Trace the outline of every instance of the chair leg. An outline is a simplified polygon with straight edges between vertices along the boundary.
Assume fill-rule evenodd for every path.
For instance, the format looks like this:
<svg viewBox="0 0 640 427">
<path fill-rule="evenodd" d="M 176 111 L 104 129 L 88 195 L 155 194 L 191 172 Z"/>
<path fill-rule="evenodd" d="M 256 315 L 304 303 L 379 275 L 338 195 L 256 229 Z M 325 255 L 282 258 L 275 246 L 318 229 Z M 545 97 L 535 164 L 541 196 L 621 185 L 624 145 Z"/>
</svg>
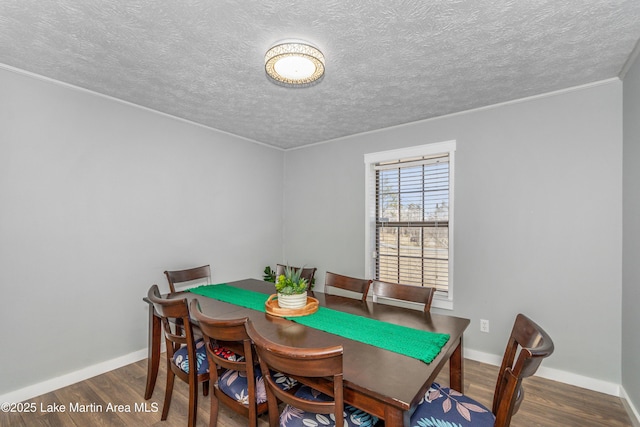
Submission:
<svg viewBox="0 0 640 427">
<path fill-rule="evenodd" d="M 168 413 L 170 406 L 175 376 L 175 373 L 171 369 L 170 363 L 168 360 L 167 367 L 167 377 L 165 395 L 161 420 L 164 421 L 167 419 Z"/>
<path fill-rule="evenodd" d="M 280 416 L 278 408 L 278 404 L 277 400 L 274 395 L 269 395 L 268 393 L 267 397 L 268 401 L 271 397 L 275 402 L 275 403 L 268 402 L 268 406 L 269 426 L 272 427 L 278 427 L 280 423 Z"/>
<path fill-rule="evenodd" d="M 204 396 L 208 396 L 209 390 L 209 381 L 207 380 L 203 382 L 203 394 Z"/>
<path fill-rule="evenodd" d="M 249 405 L 249 424 L 247 424 L 251 427 L 257 427 L 257 405 L 254 398 L 254 402 L 250 402 Z"/>
<path fill-rule="evenodd" d="M 197 412 L 198 390 L 198 383 L 196 378 L 193 378 L 193 381 L 190 381 L 189 386 L 189 414 L 188 427 L 195 427 L 196 425 Z"/>
<path fill-rule="evenodd" d="M 210 416 L 209 427 L 217 427 L 217 423 L 219 407 L 219 403 L 214 391 L 215 390 L 211 390 L 210 393 Z"/>
</svg>

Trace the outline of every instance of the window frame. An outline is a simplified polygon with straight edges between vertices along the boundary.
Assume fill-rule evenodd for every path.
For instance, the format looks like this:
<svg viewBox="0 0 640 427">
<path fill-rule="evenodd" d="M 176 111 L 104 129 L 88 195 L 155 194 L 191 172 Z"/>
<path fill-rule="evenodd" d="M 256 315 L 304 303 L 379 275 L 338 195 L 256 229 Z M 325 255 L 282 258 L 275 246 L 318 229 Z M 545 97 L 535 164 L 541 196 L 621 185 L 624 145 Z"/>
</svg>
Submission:
<svg viewBox="0 0 640 427">
<path fill-rule="evenodd" d="M 432 307 L 453 310 L 454 293 L 454 199 L 455 156 L 456 144 L 455 140 L 446 141 L 385 151 L 364 154 L 365 172 L 365 266 L 366 277 L 371 279 L 375 278 L 376 252 L 376 219 L 377 214 L 376 195 L 376 175 L 375 166 L 379 163 L 391 162 L 404 159 L 440 155 L 449 155 L 449 246 L 448 290 L 446 295 L 441 292 L 436 293 L 433 300 Z"/>
</svg>

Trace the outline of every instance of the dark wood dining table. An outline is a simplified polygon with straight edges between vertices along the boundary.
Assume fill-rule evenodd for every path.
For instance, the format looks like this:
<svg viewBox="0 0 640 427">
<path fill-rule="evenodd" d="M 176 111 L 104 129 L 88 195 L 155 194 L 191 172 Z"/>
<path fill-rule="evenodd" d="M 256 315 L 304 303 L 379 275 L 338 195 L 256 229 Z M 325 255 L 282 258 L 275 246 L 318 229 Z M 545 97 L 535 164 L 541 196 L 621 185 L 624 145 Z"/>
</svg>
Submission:
<svg viewBox="0 0 640 427">
<path fill-rule="evenodd" d="M 463 391 L 463 333 L 470 323 L 469 319 L 431 313 L 380 303 L 363 302 L 357 299 L 317 292 L 312 292 L 320 305 L 332 309 L 426 331 L 449 334 L 450 338 L 433 361 L 428 364 L 414 358 L 328 333 L 299 324 L 293 321 L 188 292 L 180 292 L 166 295 L 171 298 L 197 298 L 204 313 L 215 318 L 226 319 L 249 317 L 259 332 L 268 339 L 285 345 L 305 348 L 343 345 L 344 397 L 345 402 L 385 420 L 385 426 L 392 427 L 408 425 L 410 415 L 428 388 L 449 360 L 450 387 L 459 391 Z M 149 326 L 148 369 L 145 399 L 150 399 L 154 389 L 159 367 L 161 346 L 161 323 L 153 305 L 149 303 Z M 255 279 L 246 279 L 227 283 L 228 285 L 263 293 L 270 294 L 274 291 L 273 284 Z M 322 379 L 311 385 L 322 391 L 330 391 L 330 385 Z"/>
</svg>

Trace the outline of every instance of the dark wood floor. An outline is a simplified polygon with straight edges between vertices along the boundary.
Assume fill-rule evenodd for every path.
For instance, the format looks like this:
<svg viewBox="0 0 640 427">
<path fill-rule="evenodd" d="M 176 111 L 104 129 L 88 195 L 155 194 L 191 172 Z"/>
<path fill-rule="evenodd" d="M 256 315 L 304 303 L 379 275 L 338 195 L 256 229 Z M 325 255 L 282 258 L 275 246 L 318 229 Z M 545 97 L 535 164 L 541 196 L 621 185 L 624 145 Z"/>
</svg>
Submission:
<svg viewBox="0 0 640 427">
<path fill-rule="evenodd" d="M 146 361 L 141 361 L 27 401 L 36 405 L 35 413 L 10 413 L 0 412 L 0 426 L 153 426 L 164 427 L 183 426 L 187 425 L 188 387 L 177 379 L 168 420 L 164 422 L 160 421 L 165 379 L 164 370 L 160 373 L 153 397 L 148 402 L 143 399 L 146 375 Z M 525 380 L 526 397 L 518 413 L 512 421 L 512 427 L 554 427 L 561 426 L 602 427 L 627 427 L 632 425 L 620 399 L 615 397 L 544 379 L 535 377 Z M 465 392 L 490 408 L 497 371 L 496 367 L 469 360 L 465 360 Z M 246 419 L 222 407 L 218 425 L 222 427 L 246 427 Z M 209 398 L 203 397 L 200 389 L 198 426 L 208 426 Z M 72 405 L 84 405 L 89 412 L 68 412 Z M 56 404 L 66 407 L 66 412 L 43 412 L 42 409 L 53 409 Z M 437 379 L 443 384 L 448 384 L 448 378 L 445 372 Z M 266 416 L 260 419 L 260 427 L 268 426 Z M 98 409 L 99 404 L 103 411 L 90 412 L 93 408 Z M 141 412 L 146 402 L 149 412 Z M 106 412 L 110 403 L 114 412 Z M 153 412 L 153 404 L 157 405 L 158 412 Z"/>
</svg>

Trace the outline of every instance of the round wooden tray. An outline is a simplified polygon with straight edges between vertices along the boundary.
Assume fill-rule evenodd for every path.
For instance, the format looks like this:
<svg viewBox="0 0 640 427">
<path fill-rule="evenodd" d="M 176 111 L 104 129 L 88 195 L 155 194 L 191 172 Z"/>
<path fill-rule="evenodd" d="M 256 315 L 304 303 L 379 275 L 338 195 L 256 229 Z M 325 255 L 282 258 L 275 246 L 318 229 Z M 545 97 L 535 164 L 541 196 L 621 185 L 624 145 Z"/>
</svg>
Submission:
<svg viewBox="0 0 640 427">
<path fill-rule="evenodd" d="M 299 309 L 288 309 L 279 307 L 277 299 L 277 294 L 271 294 L 265 303 L 266 312 L 271 315 L 281 317 L 295 317 L 308 315 L 317 312 L 319 305 L 319 301 L 313 297 L 307 296 L 307 304 L 303 307 Z"/>
</svg>

